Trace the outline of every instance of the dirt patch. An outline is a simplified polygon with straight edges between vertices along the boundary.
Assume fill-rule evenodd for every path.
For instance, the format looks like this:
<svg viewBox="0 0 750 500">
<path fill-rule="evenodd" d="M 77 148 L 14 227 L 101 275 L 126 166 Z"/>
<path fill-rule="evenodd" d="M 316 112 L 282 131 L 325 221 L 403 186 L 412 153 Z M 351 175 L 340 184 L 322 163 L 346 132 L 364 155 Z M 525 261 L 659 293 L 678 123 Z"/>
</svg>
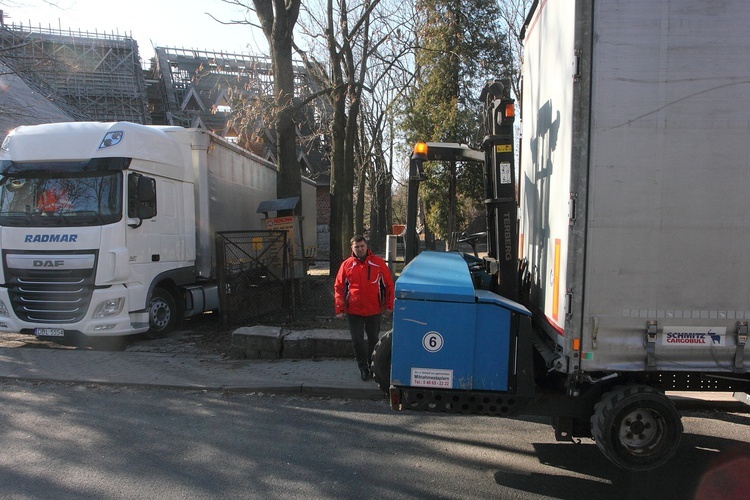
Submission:
<svg viewBox="0 0 750 500">
<path fill-rule="evenodd" d="M 139 335 L 117 338 L 94 338 L 60 339 L 56 341 L 37 338 L 31 335 L 12 333 L 0 333 L 0 348 L 86 349 L 116 351 L 187 354 L 207 356 L 227 357 L 232 344 L 232 332 L 242 326 L 253 326 L 248 324 L 223 327 L 219 315 L 206 314 L 184 320 L 182 327 L 161 338 L 150 338 L 146 335 Z M 255 324 L 281 327 L 294 331 L 317 329 L 347 330 L 347 321 L 328 318 L 308 318 L 290 323 L 278 323 L 271 321 L 263 321 Z M 390 317 L 384 318 L 380 328 L 384 332 L 391 328 Z"/>
<path fill-rule="evenodd" d="M 51 348 L 76 349 L 75 345 L 57 343 L 36 338 L 35 336 L 15 333 L 0 333 L 0 348 Z"/>
<path fill-rule="evenodd" d="M 174 330 L 164 337 L 160 338 L 151 338 L 147 335 L 137 336 L 127 343 L 125 351 L 138 352 L 183 353 L 201 355 L 212 355 L 225 356 L 231 345 L 231 333 L 237 327 L 223 328 L 219 315 L 211 314 L 207 314 L 184 320 L 182 327 Z"/>
<path fill-rule="evenodd" d="M 231 333 L 235 328 L 223 328 L 220 319 L 214 315 L 204 315 L 184 321 L 183 327 L 175 330 L 163 338 L 150 338 L 146 335 L 137 335 L 113 338 L 102 337 L 98 338 L 89 338 L 82 336 L 72 338 L 54 339 L 41 339 L 32 335 L 13 333 L 0 333 L 0 348 L 33 348 L 56 349 L 84 349 L 141 352 L 182 353 L 201 355 L 215 355 L 224 356 L 228 351 L 231 344 Z"/>
</svg>

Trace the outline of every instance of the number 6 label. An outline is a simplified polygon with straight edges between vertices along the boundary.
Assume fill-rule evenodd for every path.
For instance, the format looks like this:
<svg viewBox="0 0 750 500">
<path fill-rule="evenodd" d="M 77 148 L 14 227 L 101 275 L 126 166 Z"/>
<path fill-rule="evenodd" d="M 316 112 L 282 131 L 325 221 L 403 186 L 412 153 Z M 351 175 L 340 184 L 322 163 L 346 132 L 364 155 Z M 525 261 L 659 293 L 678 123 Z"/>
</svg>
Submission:
<svg viewBox="0 0 750 500">
<path fill-rule="evenodd" d="M 439 333 L 435 331 L 430 331 L 425 334 L 422 340 L 422 344 L 425 350 L 429 352 L 437 352 L 443 347 L 444 341 L 443 337 Z"/>
</svg>

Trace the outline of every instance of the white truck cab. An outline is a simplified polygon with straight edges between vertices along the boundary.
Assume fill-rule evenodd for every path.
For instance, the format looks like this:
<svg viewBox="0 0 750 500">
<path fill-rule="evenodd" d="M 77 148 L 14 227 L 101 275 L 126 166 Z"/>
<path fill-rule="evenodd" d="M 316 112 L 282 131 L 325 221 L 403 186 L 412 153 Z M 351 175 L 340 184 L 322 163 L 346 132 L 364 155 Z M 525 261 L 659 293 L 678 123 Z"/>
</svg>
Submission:
<svg viewBox="0 0 750 500">
<path fill-rule="evenodd" d="M 77 122 L 18 127 L 3 141 L 0 153 L 0 331 L 31 333 L 39 336 L 60 337 L 76 333 L 92 336 L 119 336 L 149 331 L 162 332 L 173 326 L 180 311 L 180 288 L 211 277 L 196 272 L 196 234 L 204 231 L 208 240 L 214 234 L 209 219 L 197 225 L 196 218 L 209 213 L 207 183 L 199 180 L 219 159 L 210 159 L 217 137 L 203 130 L 148 126 L 124 122 L 112 123 Z M 236 229 L 260 229 L 260 220 L 252 205 L 275 196 L 275 169 L 236 149 L 230 162 L 234 168 L 257 169 L 252 179 L 260 178 L 263 185 L 255 187 L 240 211 L 233 207 L 237 219 L 246 221 Z M 200 311 L 219 307 L 210 297 Z M 237 194 L 236 184 L 231 192 Z"/>
</svg>

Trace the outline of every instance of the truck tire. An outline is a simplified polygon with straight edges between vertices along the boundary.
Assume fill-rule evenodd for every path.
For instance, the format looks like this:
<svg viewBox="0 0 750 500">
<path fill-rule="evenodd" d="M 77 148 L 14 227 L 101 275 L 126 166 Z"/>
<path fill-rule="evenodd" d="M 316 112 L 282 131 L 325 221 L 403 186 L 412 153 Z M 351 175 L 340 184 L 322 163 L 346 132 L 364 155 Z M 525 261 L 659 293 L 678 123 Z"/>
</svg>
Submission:
<svg viewBox="0 0 750 500">
<path fill-rule="evenodd" d="M 374 379 L 381 390 L 387 394 L 390 386 L 391 363 L 392 345 L 392 331 L 389 330 L 379 339 L 375 346 L 371 356 L 371 369 Z"/>
<path fill-rule="evenodd" d="M 607 458 L 621 468 L 636 471 L 643 471 L 656 468 L 666 463 L 675 453 L 679 445 L 683 428 L 680 416 L 674 405 L 666 396 L 650 386 L 642 385 L 628 385 L 617 387 L 603 395 L 595 407 L 591 422 L 592 435 L 598 447 Z"/>
<path fill-rule="evenodd" d="M 177 320 L 177 311 L 174 299 L 171 294 L 162 288 L 155 288 L 148 307 L 149 315 L 149 327 L 148 335 L 153 338 L 162 337 L 172 330 Z"/>
</svg>

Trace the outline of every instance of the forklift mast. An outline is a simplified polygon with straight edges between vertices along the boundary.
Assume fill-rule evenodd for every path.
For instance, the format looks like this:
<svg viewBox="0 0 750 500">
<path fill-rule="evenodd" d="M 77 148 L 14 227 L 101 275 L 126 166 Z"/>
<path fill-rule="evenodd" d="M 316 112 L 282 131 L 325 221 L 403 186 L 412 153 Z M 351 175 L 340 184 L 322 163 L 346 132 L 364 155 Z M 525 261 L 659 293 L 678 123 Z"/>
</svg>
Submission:
<svg viewBox="0 0 750 500">
<path fill-rule="evenodd" d="M 421 142 L 416 144 L 410 161 L 408 185 L 406 226 L 404 239 L 405 245 L 405 264 L 411 262 L 419 252 L 419 239 L 416 231 L 418 206 L 418 188 L 420 181 L 424 180 L 423 163 L 427 161 L 460 162 L 472 162 L 484 165 L 486 156 L 480 151 L 473 150 L 464 144 L 453 143 Z"/>
<path fill-rule="evenodd" d="M 498 81 L 487 83 L 481 94 L 480 99 L 484 107 L 485 128 L 486 134 L 483 140 L 483 148 L 485 155 L 484 171 L 485 191 L 485 203 L 488 231 L 488 253 L 485 259 L 485 267 L 488 273 L 493 276 L 492 291 L 508 299 L 515 301 L 519 301 L 518 239 L 515 160 L 514 143 L 514 127 L 515 105 L 514 100 L 508 97 L 506 91 L 507 87 Z"/>
<path fill-rule="evenodd" d="M 519 301 L 518 242 L 515 162 L 514 145 L 514 100 L 506 96 L 506 86 L 496 80 L 487 84 L 481 94 L 480 99 L 484 107 L 484 123 L 486 135 L 483 140 L 483 153 L 472 149 L 465 145 L 453 143 L 417 143 L 410 161 L 408 187 L 406 229 L 404 237 L 406 265 L 419 254 L 419 240 L 417 235 L 418 187 L 424 176 L 422 164 L 426 161 L 471 162 L 481 162 L 484 174 L 485 196 L 484 204 L 487 216 L 488 242 L 488 254 L 484 259 L 485 270 L 493 277 L 489 289 L 510 300 Z"/>
</svg>

